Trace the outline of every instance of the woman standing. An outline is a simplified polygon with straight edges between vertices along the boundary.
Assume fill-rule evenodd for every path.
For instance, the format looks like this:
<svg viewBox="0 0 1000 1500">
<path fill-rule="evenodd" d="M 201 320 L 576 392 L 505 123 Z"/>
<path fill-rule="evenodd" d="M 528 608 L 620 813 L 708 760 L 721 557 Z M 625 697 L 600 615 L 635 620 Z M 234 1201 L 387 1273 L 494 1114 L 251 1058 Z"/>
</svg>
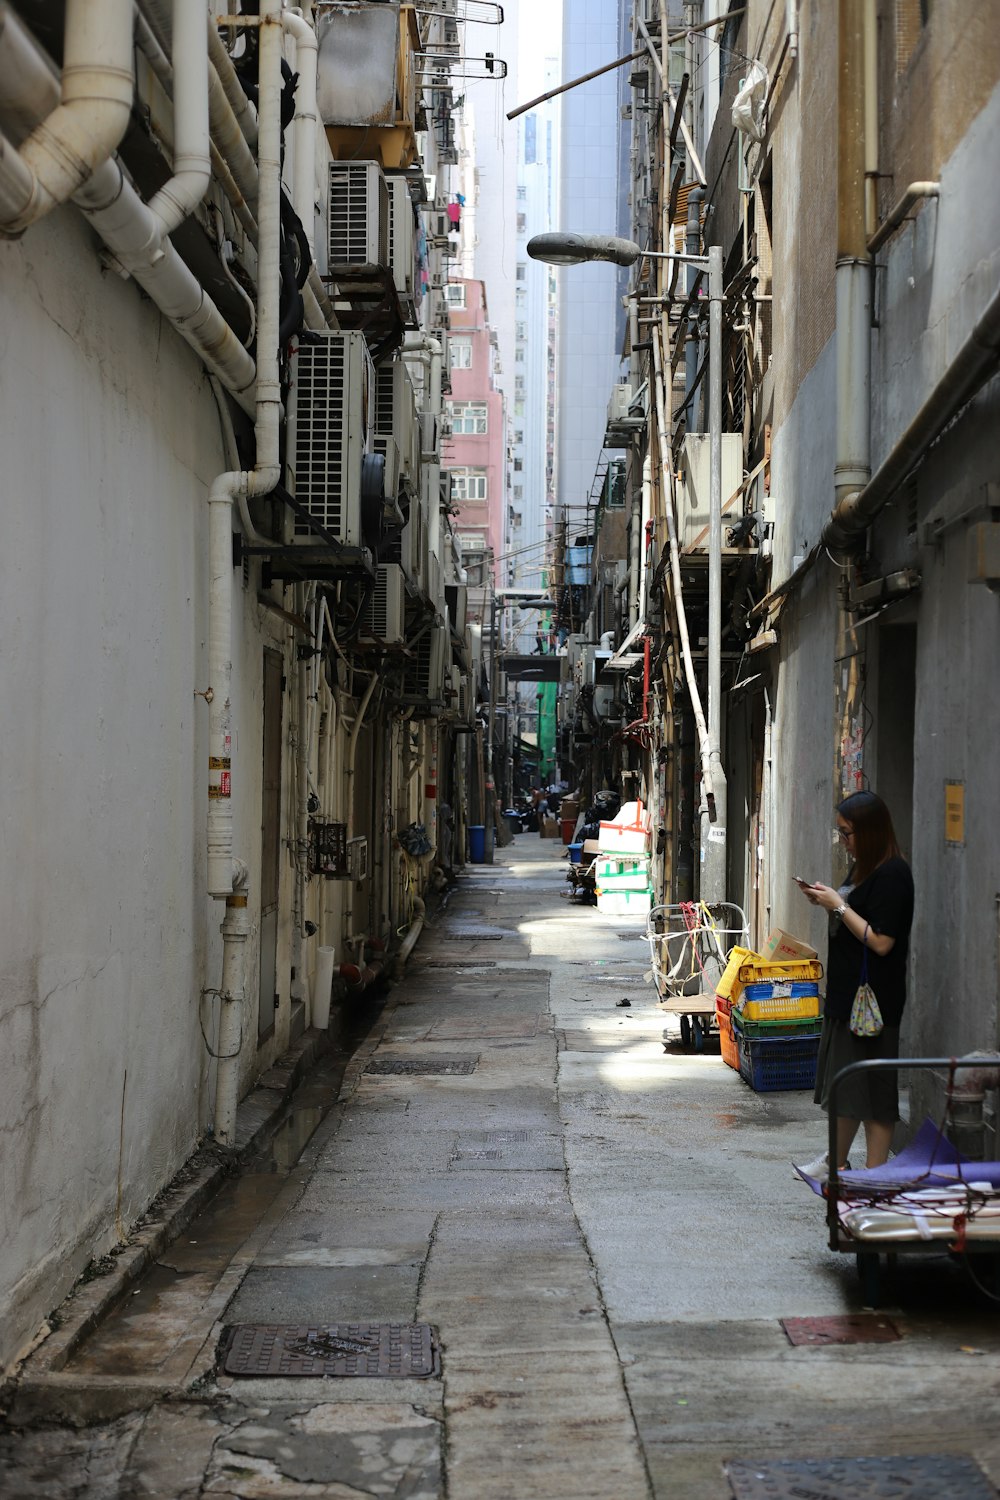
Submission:
<svg viewBox="0 0 1000 1500">
<path fill-rule="evenodd" d="M 853 1061 L 898 1057 L 899 1029 L 905 1003 L 908 946 L 915 894 L 910 869 L 900 854 L 888 807 L 876 794 L 864 790 L 847 797 L 837 807 L 837 830 L 852 862 L 845 885 L 838 890 L 824 884 L 799 884 L 808 900 L 830 912 L 825 1006 L 815 1094 L 815 1101 L 828 1110 L 830 1082 L 838 1072 Z M 853 1074 L 837 1092 L 837 1167 L 845 1166 L 860 1122 L 864 1124 L 868 1167 L 880 1166 L 888 1160 L 895 1122 L 899 1119 L 897 1072 L 880 1070 Z M 867 979 L 877 999 L 884 1026 L 876 1037 L 857 1037 L 849 1028 L 853 1000 L 862 978 L 867 947 Z M 808 1176 L 825 1177 L 829 1166 L 825 1156 L 801 1168 Z"/>
</svg>

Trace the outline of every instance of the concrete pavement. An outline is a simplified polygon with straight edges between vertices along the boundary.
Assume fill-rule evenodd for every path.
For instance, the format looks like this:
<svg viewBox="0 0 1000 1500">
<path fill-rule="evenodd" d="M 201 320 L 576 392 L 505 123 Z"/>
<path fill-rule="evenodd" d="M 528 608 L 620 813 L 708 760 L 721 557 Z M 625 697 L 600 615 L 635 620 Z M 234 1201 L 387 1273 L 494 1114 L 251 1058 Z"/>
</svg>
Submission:
<svg viewBox="0 0 1000 1500">
<path fill-rule="evenodd" d="M 321 1065 L 298 1096 L 288 1135 L 313 1133 L 301 1156 L 279 1149 L 225 1189 L 61 1368 L 46 1367 L 44 1346 L 28 1368 L 10 1416 L 22 1426 L 0 1437 L 0 1493 L 12 1497 L 313 1497 L 406 1496 L 413 1500 L 732 1500 L 725 1460 L 947 1452 L 971 1455 L 995 1481 L 1000 1475 L 1000 1441 L 993 1435 L 1000 1342 L 993 1310 L 943 1258 L 904 1266 L 888 1310 L 904 1337 L 891 1344 L 793 1349 L 777 1320 L 860 1310 L 854 1264 L 826 1251 L 821 1203 L 793 1176 L 788 1162 L 822 1150 L 824 1127 L 807 1094 L 755 1095 L 715 1056 L 664 1046 L 640 920 L 604 917 L 565 898 L 563 849 L 526 833 L 489 866 L 469 867 L 343 1078 Z M 241 1323 L 358 1323 L 432 1323 L 443 1349 L 440 1378 L 311 1380 L 220 1375 L 217 1354 L 223 1326 Z"/>
</svg>

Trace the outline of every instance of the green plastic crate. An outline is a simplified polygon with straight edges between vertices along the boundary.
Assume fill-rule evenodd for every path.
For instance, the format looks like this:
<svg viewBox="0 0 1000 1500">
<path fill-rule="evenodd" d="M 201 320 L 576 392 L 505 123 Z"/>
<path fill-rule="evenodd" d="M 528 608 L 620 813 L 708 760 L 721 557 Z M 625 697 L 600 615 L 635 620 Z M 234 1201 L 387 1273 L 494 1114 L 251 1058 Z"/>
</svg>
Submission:
<svg viewBox="0 0 1000 1500">
<path fill-rule="evenodd" d="M 744 1019 L 739 1010 L 733 1010 L 732 1018 L 735 1029 L 748 1038 L 774 1038 L 784 1036 L 791 1038 L 819 1037 L 821 1033 L 821 1018 L 817 1017 L 755 1021 Z"/>
</svg>

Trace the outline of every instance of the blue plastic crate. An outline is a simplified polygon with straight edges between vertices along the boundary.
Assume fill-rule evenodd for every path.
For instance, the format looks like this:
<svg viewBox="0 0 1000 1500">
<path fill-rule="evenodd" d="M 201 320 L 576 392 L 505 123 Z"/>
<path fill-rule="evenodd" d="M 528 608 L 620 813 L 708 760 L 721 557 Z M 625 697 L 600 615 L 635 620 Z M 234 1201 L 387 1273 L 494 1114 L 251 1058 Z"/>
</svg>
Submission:
<svg viewBox="0 0 1000 1500">
<path fill-rule="evenodd" d="M 747 1000 L 754 1001 L 766 1000 L 774 997 L 775 993 L 792 998 L 806 998 L 820 995 L 818 983 L 807 981 L 789 981 L 775 980 L 750 983 L 743 986 L 743 995 Z"/>
<path fill-rule="evenodd" d="M 746 1037 L 737 1031 L 740 1074 L 755 1092 L 790 1091 L 812 1089 L 815 1084 L 820 1037 L 759 1039 Z"/>
</svg>

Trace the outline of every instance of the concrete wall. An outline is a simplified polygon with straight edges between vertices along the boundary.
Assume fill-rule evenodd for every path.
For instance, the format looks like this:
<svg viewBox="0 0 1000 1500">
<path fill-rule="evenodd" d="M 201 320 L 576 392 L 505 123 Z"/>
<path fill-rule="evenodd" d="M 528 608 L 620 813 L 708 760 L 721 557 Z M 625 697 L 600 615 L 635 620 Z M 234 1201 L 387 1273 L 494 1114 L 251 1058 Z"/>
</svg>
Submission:
<svg viewBox="0 0 1000 1500">
<path fill-rule="evenodd" d="M 0 870 L 0 1116 L 5 1139 L 0 1180 L 0 1363 L 13 1354 L 93 1254 L 105 1251 L 177 1170 L 210 1120 L 210 1062 L 200 1029 L 213 1036 L 214 1002 L 201 993 L 219 970 L 221 910 L 205 896 L 207 708 L 196 692 L 207 687 L 207 485 L 224 464 L 217 410 L 196 358 L 131 284 L 101 270 L 91 234 L 73 210 L 66 209 L 0 250 L 0 451 L 4 453 L 5 533 L 0 592 L 0 685 L 5 706 L 0 808 L 4 860 Z M 252 891 L 259 890 L 260 686 L 264 633 L 236 575 L 238 629 L 234 643 L 234 813 L 237 851 L 252 866 Z"/>
</svg>

